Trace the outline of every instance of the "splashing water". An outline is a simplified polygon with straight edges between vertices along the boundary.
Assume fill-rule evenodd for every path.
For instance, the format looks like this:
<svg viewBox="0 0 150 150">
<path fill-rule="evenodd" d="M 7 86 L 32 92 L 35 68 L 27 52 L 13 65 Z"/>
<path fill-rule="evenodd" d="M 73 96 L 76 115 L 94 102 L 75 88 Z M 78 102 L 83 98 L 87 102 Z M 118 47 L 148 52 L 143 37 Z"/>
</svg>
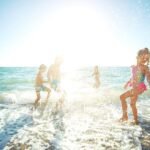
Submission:
<svg viewBox="0 0 150 150">
<path fill-rule="evenodd" d="M 14 71 L 15 82 L 4 82 L 7 86 L 4 90 L 3 85 L 1 85 L 0 100 L 1 101 L 0 108 L 0 149 L 10 150 L 11 149 L 35 149 L 43 150 L 47 149 L 60 150 L 73 150 L 78 149 L 82 150 L 98 149 L 107 149 L 124 150 L 131 149 L 136 150 L 141 149 L 141 142 L 140 140 L 143 136 L 143 129 L 147 129 L 149 133 L 148 123 L 150 122 L 149 98 L 148 100 L 149 94 L 147 92 L 141 96 L 137 105 L 139 112 L 141 126 L 134 126 L 128 123 L 119 123 L 116 121 L 121 115 L 121 110 L 119 98 L 120 94 L 124 91 L 122 87 L 124 83 L 127 79 L 129 68 L 101 68 L 101 85 L 99 89 L 94 89 L 93 87 L 92 68 L 76 70 L 74 72 L 64 73 L 62 81 L 62 86 L 65 90 L 64 103 L 63 107 L 57 107 L 62 95 L 54 92 L 53 91 L 46 107 L 44 105 L 46 94 L 42 93 L 41 105 L 35 110 L 30 110 L 35 99 L 33 78 L 37 68 L 22 68 L 22 73 L 19 72 L 19 68 L 15 68 L 18 71 Z M 28 78 L 30 82 L 25 84 L 16 80 L 21 78 L 22 74 L 28 74 L 32 69 L 33 71 Z M 10 74 L 9 70 L 4 69 L 3 74 L 5 74 L 2 79 L 7 81 L 7 74 Z M 129 106 L 129 118 L 133 117 Z M 14 88 L 9 89 L 9 85 Z"/>
</svg>

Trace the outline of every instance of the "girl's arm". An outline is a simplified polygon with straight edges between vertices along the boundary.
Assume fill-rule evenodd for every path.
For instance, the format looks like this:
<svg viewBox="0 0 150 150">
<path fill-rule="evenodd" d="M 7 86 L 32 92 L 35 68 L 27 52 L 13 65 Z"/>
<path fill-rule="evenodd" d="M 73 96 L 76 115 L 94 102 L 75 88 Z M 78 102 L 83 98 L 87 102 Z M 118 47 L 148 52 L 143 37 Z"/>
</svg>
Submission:
<svg viewBox="0 0 150 150">
<path fill-rule="evenodd" d="M 127 82 L 126 83 L 124 86 L 124 90 L 125 89 L 129 86 L 130 83 L 131 85 L 131 79 Z"/>
<path fill-rule="evenodd" d="M 44 77 L 46 76 L 41 75 L 41 79 L 42 83 L 47 83 L 49 81 Z"/>
</svg>

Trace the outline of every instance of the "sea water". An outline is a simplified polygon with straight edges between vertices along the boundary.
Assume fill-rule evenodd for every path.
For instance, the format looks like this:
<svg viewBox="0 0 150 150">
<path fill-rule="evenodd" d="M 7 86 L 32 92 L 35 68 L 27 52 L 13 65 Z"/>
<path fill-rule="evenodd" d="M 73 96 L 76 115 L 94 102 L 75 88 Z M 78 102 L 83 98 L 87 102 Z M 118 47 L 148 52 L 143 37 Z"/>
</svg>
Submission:
<svg viewBox="0 0 150 150">
<path fill-rule="evenodd" d="M 36 74 L 39 68 L 33 67 L 1 67 L 0 70 L 0 149 L 10 150 L 11 149 L 22 149 L 43 150 L 47 149 L 58 150 L 101 150 L 105 149 L 116 150 L 126 150 L 130 149 L 137 150 L 141 149 L 140 137 L 141 139 L 143 132 L 142 126 L 134 126 L 127 123 L 123 124 L 117 122 L 117 119 L 121 117 L 120 95 L 126 90 L 122 88 L 124 85 L 130 78 L 130 67 L 100 67 L 100 87 L 97 89 L 93 88 L 94 82 L 93 71 L 92 67 L 81 68 L 63 72 L 62 75 L 61 84 L 64 94 L 64 103 L 63 108 L 56 109 L 57 100 L 61 97 L 58 93 L 52 91 L 47 105 L 44 110 L 41 106 L 35 110 L 31 109 L 36 97 L 34 85 Z M 148 123 L 150 122 L 150 108 L 149 110 L 150 102 L 150 92 L 147 90 L 144 94 L 140 95 L 137 104 L 138 111 L 141 124 Z M 130 106 L 130 100 L 127 100 L 128 106 L 129 119 L 132 119 L 132 112 Z M 41 95 L 41 100 L 44 104 L 44 101 L 47 93 L 42 92 Z M 149 126 L 149 124 L 145 124 L 145 126 Z"/>
</svg>

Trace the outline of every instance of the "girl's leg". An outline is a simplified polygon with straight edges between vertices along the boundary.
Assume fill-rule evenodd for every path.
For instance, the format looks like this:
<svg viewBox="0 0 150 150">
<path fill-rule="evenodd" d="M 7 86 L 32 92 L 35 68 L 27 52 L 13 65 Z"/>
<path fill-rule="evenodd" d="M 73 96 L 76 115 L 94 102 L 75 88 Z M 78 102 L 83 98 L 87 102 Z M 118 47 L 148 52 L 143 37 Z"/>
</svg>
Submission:
<svg viewBox="0 0 150 150">
<path fill-rule="evenodd" d="M 123 112 L 121 120 L 122 121 L 128 120 L 127 110 L 127 106 L 126 99 L 127 98 L 131 96 L 131 92 L 129 91 L 126 92 L 120 96 L 121 103 L 122 107 L 122 114 Z"/>
<path fill-rule="evenodd" d="M 132 110 L 135 123 L 138 124 L 138 117 L 137 113 L 136 102 L 138 97 L 139 96 L 135 95 L 131 97 L 131 103 L 130 103 Z"/>
<path fill-rule="evenodd" d="M 35 101 L 35 105 L 34 103 L 35 107 L 36 108 L 40 99 L 40 92 L 38 91 L 36 91 L 36 95 L 37 97 Z"/>
<path fill-rule="evenodd" d="M 140 91 L 138 89 L 134 89 L 133 91 L 132 89 L 131 103 L 130 103 L 132 110 L 135 124 L 138 124 L 138 114 L 136 106 L 137 98 L 138 100 L 138 95 L 144 92 L 144 90 Z"/>
<path fill-rule="evenodd" d="M 48 100 L 50 95 L 51 90 L 48 88 L 47 89 L 47 93 L 48 91 L 46 99 Z"/>
<path fill-rule="evenodd" d="M 47 93 L 48 91 L 46 99 L 45 106 L 47 105 L 50 94 L 51 90 L 48 88 L 46 88 Z"/>
</svg>

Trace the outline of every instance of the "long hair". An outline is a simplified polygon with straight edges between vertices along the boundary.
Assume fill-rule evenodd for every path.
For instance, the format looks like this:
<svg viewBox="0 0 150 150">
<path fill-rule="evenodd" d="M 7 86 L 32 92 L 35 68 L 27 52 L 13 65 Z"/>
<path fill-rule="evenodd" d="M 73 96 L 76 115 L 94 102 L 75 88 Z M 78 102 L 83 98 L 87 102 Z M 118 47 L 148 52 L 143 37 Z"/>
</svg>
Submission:
<svg viewBox="0 0 150 150">
<path fill-rule="evenodd" d="M 147 61 L 147 65 L 149 65 L 150 57 L 150 52 L 148 48 L 144 48 L 144 49 L 139 50 L 137 54 L 137 57 L 140 57 L 144 55 L 144 54 L 148 54 L 149 55 L 149 59 Z"/>
</svg>

